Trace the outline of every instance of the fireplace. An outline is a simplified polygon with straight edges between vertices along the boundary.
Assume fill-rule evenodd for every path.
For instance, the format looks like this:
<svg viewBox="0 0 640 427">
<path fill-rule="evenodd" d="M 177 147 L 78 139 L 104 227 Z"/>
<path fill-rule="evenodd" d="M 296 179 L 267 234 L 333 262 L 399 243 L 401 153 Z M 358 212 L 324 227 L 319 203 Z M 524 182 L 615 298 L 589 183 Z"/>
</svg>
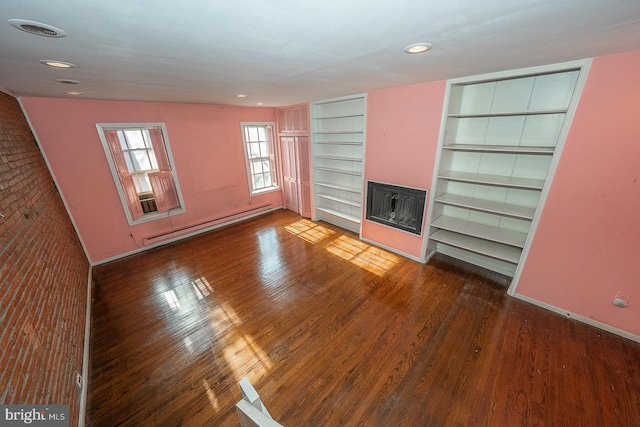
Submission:
<svg viewBox="0 0 640 427">
<path fill-rule="evenodd" d="M 371 181 L 367 181 L 366 219 L 415 234 L 420 235 L 422 231 L 422 227 L 427 191 L 419 189 L 398 186 Z"/>
</svg>

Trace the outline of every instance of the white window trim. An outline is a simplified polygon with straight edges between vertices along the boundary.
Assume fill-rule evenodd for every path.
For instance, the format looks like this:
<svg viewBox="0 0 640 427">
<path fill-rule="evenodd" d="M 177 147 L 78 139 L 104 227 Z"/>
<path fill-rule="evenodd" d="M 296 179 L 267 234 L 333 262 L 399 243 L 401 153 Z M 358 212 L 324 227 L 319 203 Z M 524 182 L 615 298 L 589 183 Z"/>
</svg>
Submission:
<svg viewBox="0 0 640 427">
<path fill-rule="evenodd" d="M 96 126 L 112 176 L 114 184 L 118 193 L 128 224 L 131 226 L 152 221 L 171 216 L 185 213 L 186 211 L 176 168 L 171 151 L 168 135 L 165 124 L 163 123 L 145 122 L 147 123 L 96 123 Z M 149 213 L 140 218 L 133 219 L 127 203 L 122 185 L 104 133 L 105 130 L 139 129 L 142 128 L 160 128 L 163 136 L 167 157 L 171 166 L 176 190 L 181 207 L 164 212 L 159 212 Z"/>
<path fill-rule="evenodd" d="M 241 122 L 240 125 L 241 135 L 241 139 L 243 147 L 245 168 L 246 172 L 248 189 L 250 196 L 256 196 L 276 191 L 281 191 L 282 187 L 280 164 L 280 154 L 275 131 L 275 122 Z M 277 178 L 274 186 L 262 189 L 254 190 L 252 188 L 252 184 L 251 168 L 249 160 L 249 156 L 247 150 L 247 144 L 245 140 L 245 131 L 244 133 L 245 126 L 271 126 L 271 134 L 273 149 L 274 149 L 275 169 L 277 173 Z"/>
</svg>

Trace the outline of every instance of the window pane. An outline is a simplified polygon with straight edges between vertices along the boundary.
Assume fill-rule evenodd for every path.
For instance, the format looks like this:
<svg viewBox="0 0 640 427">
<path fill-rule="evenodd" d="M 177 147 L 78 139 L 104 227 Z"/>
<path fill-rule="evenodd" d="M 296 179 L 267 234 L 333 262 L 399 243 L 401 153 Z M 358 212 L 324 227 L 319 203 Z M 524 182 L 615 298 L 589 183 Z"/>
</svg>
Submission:
<svg viewBox="0 0 640 427">
<path fill-rule="evenodd" d="M 146 150 L 137 150 L 132 152 L 132 156 L 136 170 L 139 171 L 149 170 L 152 169 L 150 161 Z"/>
<path fill-rule="evenodd" d="M 153 148 L 151 141 L 151 140 L 148 129 L 144 129 L 142 130 L 144 139 L 145 147 L 151 149 Z"/>
<path fill-rule="evenodd" d="M 262 142 L 258 145 L 260 145 L 260 156 L 263 157 L 269 157 L 269 151 L 268 146 L 266 142 Z"/>
<path fill-rule="evenodd" d="M 249 157 L 252 158 L 256 158 L 260 157 L 260 144 L 258 143 L 250 143 L 249 146 Z"/>
<path fill-rule="evenodd" d="M 248 140 L 251 142 L 258 141 L 258 127 L 254 126 L 252 126 L 248 128 L 249 133 L 248 138 Z"/>
<path fill-rule="evenodd" d="M 130 152 L 123 152 L 124 156 L 127 166 L 129 172 L 131 173 L 135 172 L 135 169 L 133 165 L 133 161 L 132 161 Z"/>
<path fill-rule="evenodd" d="M 267 141 L 266 132 L 266 128 L 263 126 L 261 126 L 257 128 L 258 130 L 258 140 L 261 141 Z"/>
<path fill-rule="evenodd" d="M 136 191 L 139 194 L 141 192 L 141 188 L 139 178 L 137 175 L 133 175 L 133 180 Z"/>
<path fill-rule="evenodd" d="M 159 169 L 156 157 L 155 156 L 155 152 L 151 148 L 148 152 L 151 162 L 151 169 L 152 169 L 156 170 Z"/>
<path fill-rule="evenodd" d="M 265 187 L 271 186 L 272 185 L 271 174 L 269 173 L 265 173 L 264 176 Z"/>
<path fill-rule="evenodd" d="M 260 189 L 264 187 L 264 178 L 262 174 L 258 174 L 253 177 L 254 184 L 254 188 L 256 189 Z"/>
<path fill-rule="evenodd" d="M 145 143 L 142 137 L 141 130 L 137 129 L 138 130 L 126 130 L 124 131 L 131 149 L 145 148 Z"/>
<path fill-rule="evenodd" d="M 126 144 L 126 142 L 123 131 L 119 131 L 121 130 L 117 131 L 119 141 L 120 141 L 121 148 L 124 150 L 128 148 Z"/>
<path fill-rule="evenodd" d="M 263 171 L 262 165 L 262 161 L 252 161 L 252 174 L 262 173 Z"/>
<path fill-rule="evenodd" d="M 150 183 L 149 178 L 147 174 L 143 174 L 145 175 L 139 175 L 141 192 L 151 192 L 152 190 Z"/>
<path fill-rule="evenodd" d="M 270 162 L 271 161 L 262 161 L 262 171 L 266 172 L 270 172 L 271 171 Z"/>
</svg>

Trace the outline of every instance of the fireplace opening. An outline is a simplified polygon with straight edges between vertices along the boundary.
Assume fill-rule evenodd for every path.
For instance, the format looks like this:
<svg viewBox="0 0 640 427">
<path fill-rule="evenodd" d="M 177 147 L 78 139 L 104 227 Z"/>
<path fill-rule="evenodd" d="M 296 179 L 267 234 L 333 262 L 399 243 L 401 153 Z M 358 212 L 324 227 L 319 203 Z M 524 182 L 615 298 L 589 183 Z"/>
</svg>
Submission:
<svg viewBox="0 0 640 427">
<path fill-rule="evenodd" d="M 367 181 L 366 219 L 415 234 L 420 235 L 422 231 L 422 225 L 427 192 L 426 190 L 403 187 L 371 181 Z"/>
</svg>

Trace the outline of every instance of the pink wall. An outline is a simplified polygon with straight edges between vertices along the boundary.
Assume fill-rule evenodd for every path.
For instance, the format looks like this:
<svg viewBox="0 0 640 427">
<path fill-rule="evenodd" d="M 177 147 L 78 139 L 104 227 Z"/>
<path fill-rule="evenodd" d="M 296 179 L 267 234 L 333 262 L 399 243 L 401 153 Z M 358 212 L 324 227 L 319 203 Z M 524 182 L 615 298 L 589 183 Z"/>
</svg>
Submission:
<svg viewBox="0 0 640 427">
<path fill-rule="evenodd" d="M 365 165 L 365 180 L 372 180 L 396 185 L 414 187 L 430 190 L 437 150 L 446 81 L 435 82 L 377 91 L 368 93 Z M 362 237 L 393 248 L 417 258 L 421 258 L 424 238 L 364 220 L 362 226 Z M 422 234 L 426 234 L 425 225 Z"/>
<path fill-rule="evenodd" d="M 119 102 L 37 98 L 22 98 L 24 107 L 46 155 L 92 262 L 96 262 L 136 250 L 145 238 L 183 227 L 196 224 L 267 203 L 277 207 L 282 205 L 281 192 L 273 192 L 250 198 L 246 175 L 240 127 L 242 121 L 275 121 L 275 110 L 271 108 L 256 108 L 201 105 Z M 96 128 L 95 123 L 136 123 L 141 122 L 165 122 L 187 213 L 130 227 L 127 222 Z M 137 244 L 130 238 L 130 233 L 134 234 Z"/>
<path fill-rule="evenodd" d="M 597 58 L 594 60 L 571 127 L 532 247 L 519 282 L 516 292 L 547 304 L 640 336 L 640 137 L 640 51 Z M 611 302 L 619 290 L 633 295 L 627 308 L 617 308 Z"/>
</svg>

